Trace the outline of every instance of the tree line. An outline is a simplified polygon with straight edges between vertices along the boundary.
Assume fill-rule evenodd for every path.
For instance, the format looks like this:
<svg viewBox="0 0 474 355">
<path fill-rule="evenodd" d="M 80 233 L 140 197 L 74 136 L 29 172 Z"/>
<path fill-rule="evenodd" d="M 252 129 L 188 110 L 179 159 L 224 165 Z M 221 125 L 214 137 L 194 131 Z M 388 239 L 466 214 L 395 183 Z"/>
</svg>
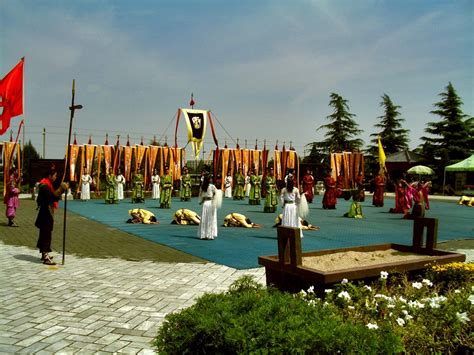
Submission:
<svg viewBox="0 0 474 355">
<path fill-rule="evenodd" d="M 437 121 L 427 123 L 425 130 L 426 136 L 421 137 L 422 143 L 414 151 L 426 158 L 425 162 L 436 170 L 438 177 L 442 172 L 444 167 L 462 160 L 470 156 L 474 151 L 474 118 L 464 114 L 460 106 L 464 104 L 450 81 L 444 92 L 440 93 L 441 100 L 433 104 L 434 108 L 430 113 L 439 117 Z M 359 138 L 362 131 L 355 119 L 356 115 L 350 112 L 349 102 L 337 93 L 331 93 L 329 105 L 332 109 L 332 113 L 326 117 L 330 122 L 320 126 L 317 130 L 326 130 L 323 141 L 310 142 L 307 146 L 309 154 L 303 162 L 317 166 L 328 166 L 328 158 L 331 152 L 352 151 L 361 151 L 365 141 Z M 394 103 L 388 94 L 383 94 L 380 102 L 383 112 L 374 126 L 374 133 L 370 133 L 371 141 L 365 151 L 369 159 L 373 163 L 377 160 L 378 152 L 378 137 L 380 137 L 386 155 L 409 149 L 408 144 L 410 130 L 402 126 L 405 121 L 400 112 L 401 106 Z"/>
</svg>

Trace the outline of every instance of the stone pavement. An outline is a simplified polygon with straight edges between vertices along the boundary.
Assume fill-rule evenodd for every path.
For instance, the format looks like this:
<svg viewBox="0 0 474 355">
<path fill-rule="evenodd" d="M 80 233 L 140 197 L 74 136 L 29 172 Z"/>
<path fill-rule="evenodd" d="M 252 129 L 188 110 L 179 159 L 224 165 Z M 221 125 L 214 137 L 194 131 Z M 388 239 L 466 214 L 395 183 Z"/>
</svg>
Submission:
<svg viewBox="0 0 474 355">
<path fill-rule="evenodd" d="M 153 353 L 152 341 L 167 314 L 192 305 L 198 297 L 207 292 L 221 292 L 227 290 L 230 284 L 244 274 L 254 275 L 258 282 L 265 283 L 264 269 L 238 270 L 211 263 L 169 263 L 146 261 L 128 261 L 114 258 L 104 259 L 82 258 L 66 254 L 66 265 L 47 266 L 40 263 L 37 251 L 25 247 L 0 244 L 0 353 L 10 354 L 15 353 L 60 354 L 121 353 L 138 354 Z M 54 253 L 56 261 L 61 262 L 61 255 Z"/>
</svg>

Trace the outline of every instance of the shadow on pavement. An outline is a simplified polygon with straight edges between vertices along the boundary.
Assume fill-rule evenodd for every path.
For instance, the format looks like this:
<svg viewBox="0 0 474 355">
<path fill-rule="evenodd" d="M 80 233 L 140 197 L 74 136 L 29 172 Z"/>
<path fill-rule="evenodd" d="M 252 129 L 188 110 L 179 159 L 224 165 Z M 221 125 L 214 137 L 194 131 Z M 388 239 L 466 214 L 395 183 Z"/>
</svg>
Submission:
<svg viewBox="0 0 474 355">
<path fill-rule="evenodd" d="M 14 255 L 14 258 L 20 260 L 31 262 L 39 264 L 43 264 L 42 263 L 39 257 L 35 257 L 31 255 L 24 254 L 20 254 L 18 255 Z"/>
</svg>

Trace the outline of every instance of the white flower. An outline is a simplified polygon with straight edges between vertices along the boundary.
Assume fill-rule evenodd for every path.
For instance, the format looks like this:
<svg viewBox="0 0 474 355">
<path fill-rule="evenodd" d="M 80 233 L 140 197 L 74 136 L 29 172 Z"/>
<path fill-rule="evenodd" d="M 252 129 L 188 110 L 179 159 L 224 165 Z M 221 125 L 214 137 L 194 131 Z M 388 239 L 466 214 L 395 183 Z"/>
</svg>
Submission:
<svg viewBox="0 0 474 355">
<path fill-rule="evenodd" d="M 394 304 L 390 304 L 387 306 L 390 310 L 391 309 L 395 308 L 395 305 Z"/>
<path fill-rule="evenodd" d="M 372 291 L 372 288 L 370 286 L 366 285 L 364 285 L 364 288 L 368 290 L 368 291 Z"/>
<path fill-rule="evenodd" d="M 468 299 L 471 303 L 472 304 L 474 304 L 474 295 L 471 294 Z"/>
<path fill-rule="evenodd" d="M 391 297 L 381 294 L 377 294 L 373 297 L 376 298 L 381 298 L 391 303 L 393 303 L 393 299 Z"/>
<path fill-rule="evenodd" d="M 461 291 L 457 289 L 454 291 L 454 293 L 459 294 L 461 293 Z"/>
<path fill-rule="evenodd" d="M 341 284 L 347 284 L 348 283 L 348 279 L 344 278 L 343 280 L 342 278 Z"/>
<path fill-rule="evenodd" d="M 367 328 L 372 329 L 378 329 L 378 328 L 377 324 L 373 323 L 369 323 L 365 326 L 367 326 Z"/>
<path fill-rule="evenodd" d="M 310 286 L 308 290 L 306 291 L 309 293 L 314 293 L 314 286 Z"/>
<path fill-rule="evenodd" d="M 352 300 L 351 299 L 351 298 L 348 292 L 346 291 L 341 291 L 338 295 L 339 298 L 343 298 L 348 301 Z"/>
<path fill-rule="evenodd" d="M 301 290 L 300 293 L 301 296 L 305 296 L 308 294 L 303 290 Z"/>
<path fill-rule="evenodd" d="M 447 299 L 446 297 L 442 296 L 435 296 L 437 297 L 433 297 L 430 299 L 426 299 L 426 301 L 429 301 L 429 304 L 431 308 L 439 308 L 441 302 L 445 302 Z"/>
<path fill-rule="evenodd" d="M 424 308 L 424 304 L 419 302 L 420 301 L 414 300 L 416 301 L 409 301 L 408 304 L 410 307 L 415 308 Z"/>
<path fill-rule="evenodd" d="M 398 297 L 400 298 L 398 298 L 400 302 L 405 303 L 407 303 L 407 301 L 404 297 L 400 296 Z"/>
<path fill-rule="evenodd" d="M 350 306 L 349 304 L 348 309 L 354 310 L 356 308 L 354 306 Z"/>
<path fill-rule="evenodd" d="M 423 285 L 422 283 L 418 282 L 414 282 L 412 283 L 412 287 L 413 287 L 417 289 L 421 289 Z"/>
<path fill-rule="evenodd" d="M 396 321 L 397 322 L 399 326 L 403 326 L 405 325 L 405 321 L 401 318 L 397 318 Z"/>
<path fill-rule="evenodd" d="M 456 312 L 456 315 L 458 319 L 461 323 L 465 323 L 470 321 L 471 320 L 467 317 L 467 313 L 465 312 L 462 313 Z"/>
<path fill-rule="evenodd" d="M 383 279 L 387 279 L 388 275 L 388 272 L 384 271 L 381 271 L 380 274 L 380 278 Z"/>
<path fill-rule="evenodd" d="M 433 285 L 433 284 L 430 280 L 426 279 L 424 279 L 423 278 L 422 283 L 429 287 L 432 287 Z"/>
<path fill-rule="evenodd" d="M 408 313 L 405 317 L 405 318 L 407 321 L 412 319 L 414 318 L 410 315 Z"/>
<path fill-rule="evenodd" d="M 325 293 L 327 293 L 328 294 L 333 292 L 333 290 L 331 289 L 325 289 Z"/>
</svg>

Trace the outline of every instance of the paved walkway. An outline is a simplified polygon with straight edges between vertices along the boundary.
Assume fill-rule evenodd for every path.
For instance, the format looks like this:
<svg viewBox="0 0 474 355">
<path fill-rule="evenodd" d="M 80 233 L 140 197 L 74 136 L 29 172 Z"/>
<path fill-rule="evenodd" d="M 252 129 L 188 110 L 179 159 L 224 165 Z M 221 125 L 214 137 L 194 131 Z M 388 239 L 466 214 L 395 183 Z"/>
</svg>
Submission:
<svg viewBox="0 0 474 355">
<path fill-rule="evenodd" d="M 0 353 L 70 354 L 75 353 L 121 353 L 138 354 L 153 353 L 151 342 L 164 318 L 169 313 L 192 305 L 198 297 L 207 292 L 221 292 L 226 290 L 231 283 L 244 274 L 254 275 L 259 282 L 265 283 L 264 269 L 238 270 L 211 263 L 167 263 L 147 261 L 137 262 L 111 258 L 107 259 L 81 258 L 67 255 L 65 265 L 47 266 L 40 263 L 37 251 L 25 247 L 0 244 Z M 55 258 L 61 260 L 61 255 L 55 254 Z"/>
</svg>

